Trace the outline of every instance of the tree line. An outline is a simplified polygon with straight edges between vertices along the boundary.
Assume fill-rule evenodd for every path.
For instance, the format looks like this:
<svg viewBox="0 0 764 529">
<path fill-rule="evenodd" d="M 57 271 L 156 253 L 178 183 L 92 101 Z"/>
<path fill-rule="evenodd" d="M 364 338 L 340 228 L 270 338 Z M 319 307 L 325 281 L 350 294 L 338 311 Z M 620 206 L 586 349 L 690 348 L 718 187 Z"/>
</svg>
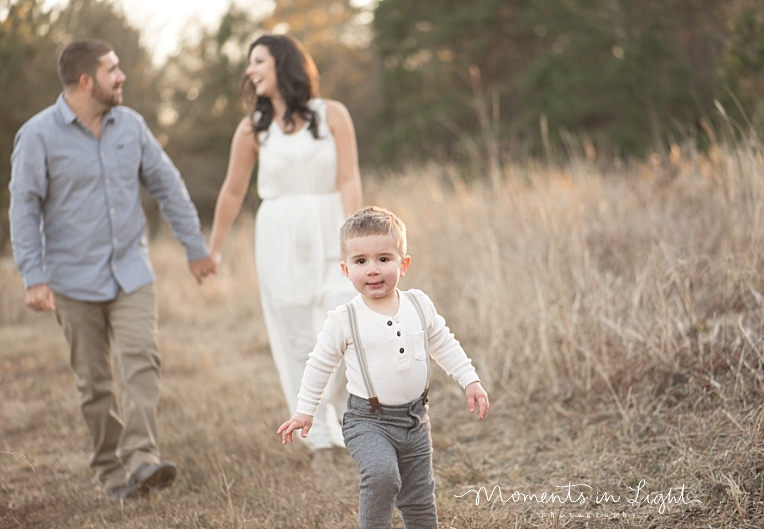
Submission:
<svg viewBox="0 0 764 529">
<path fill-rule="evenodd" d="M 574 138 L 586 142 L 594 151 L 620 157 L 639 156 L 688 139 L 703 143 L 722 109 L 742 128 L 759 128 L 764 120 L 764 0 L 417 0 L 383 0 L 361 7 L 349 0 L 277 0 L 272 11 L 245 10 L 233 2 L 216 27 L 201 29 L 197 37 L 183 41 L 179 52 L 157 67 L 137 30 L 111 0 L 73 0 L 60 7 L 46 7 L 44 0 L 0 0 L 0 249 L 7 248 L 8 183 L 14 134 L 25 120 L 54 102 L 61 90 L 56 74 L 56 56 L 65 44 L 75 38 L 103 38 L 115 46 L 128 79 L 124 89 L 126 103 L 141 112 L 180 169 L 205 221 L 209 219 L 224 174 L 231 134 L 246 110 L 240 96 L 247 46 L 262 31 L 287 31 L 303 40 L 321 72 L 321 95 L 342 100 L 354 116 L 362 165 L 393 166 L 435 158 L 460 161 L 472 176 L 491 175 L 510 157 L 552 157 Z"/>
</svg>

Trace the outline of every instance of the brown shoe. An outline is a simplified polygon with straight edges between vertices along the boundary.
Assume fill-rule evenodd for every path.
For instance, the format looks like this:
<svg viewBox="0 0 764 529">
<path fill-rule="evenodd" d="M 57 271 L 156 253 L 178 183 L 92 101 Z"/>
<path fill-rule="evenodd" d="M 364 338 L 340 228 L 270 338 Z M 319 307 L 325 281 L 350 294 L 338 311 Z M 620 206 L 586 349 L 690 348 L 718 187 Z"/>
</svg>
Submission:
<svg viewBox="0 0 764 529">
<path fill-rule="evenodd" d="M 169 462 L 163 462 L 157 465 L 149 464 L 143 464 L 138 467 L 125 484 L 107 489 L 107 496 L 114 501 L 144 497 L 148 495 L 151 489 L 159 490 L 171 485 L 177 474 L 177 469 L 173 463 Z"/>
</svg>

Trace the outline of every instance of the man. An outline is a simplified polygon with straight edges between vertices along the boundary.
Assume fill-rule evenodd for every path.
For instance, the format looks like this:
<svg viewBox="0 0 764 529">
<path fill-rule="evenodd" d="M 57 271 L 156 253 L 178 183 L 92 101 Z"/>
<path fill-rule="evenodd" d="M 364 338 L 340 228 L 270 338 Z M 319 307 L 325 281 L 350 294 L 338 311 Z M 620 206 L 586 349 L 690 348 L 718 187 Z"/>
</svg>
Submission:
<svg viewBox="0 0 764 529">
<path fill-rule="evenodd" d="M 90 464 L 112 500 L 140 497 L 171 484 L 178 472 L 172 463 L 161 461 L 157 443 L 156 412 L 159 395 L 160 361 L 157 345 L 157 309 L 145 234 L 146 221 L 140 200 L 140 185 L 153 195 L 187 253 L 189 266 L 198 283 L 215 269 L 202 235 L 197 212 L 178 173 L 138 113 L 121 105 L 125 74 L 120 70 L 118 57 L 109 43 L 92 40 L 69 43 L 59 58 L 58 72 L 64 88 L 56 103 L 30 119 L 17 133 L 12 160 L 10 221 L 13 255 L 26 286 L 25 304 L 37 312 L 54 311 L 70 348 L 70 362 L 81 398 L 81 409 L 93 442 Z M 113 350 L 122 384 L 121 410 L 117 405 L 111 367 Z"/>
</svg>

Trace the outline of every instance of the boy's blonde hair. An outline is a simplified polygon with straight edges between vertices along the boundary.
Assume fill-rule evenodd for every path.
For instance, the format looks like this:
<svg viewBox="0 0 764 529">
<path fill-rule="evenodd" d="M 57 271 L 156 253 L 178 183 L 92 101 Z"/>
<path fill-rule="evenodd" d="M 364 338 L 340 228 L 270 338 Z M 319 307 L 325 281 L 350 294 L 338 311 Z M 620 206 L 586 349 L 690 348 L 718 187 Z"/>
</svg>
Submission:
<svg viewBox="0 0 764 529">
<path fill-rule="evenodd" d="M 346 241 L 352 238 L 370 235 L 391 235 L 395 243 L 396 248 L 403 258 L 406 254 L 407 246 L 405 225 L 397 216 L 387 209 L 374 206 L 370 206 L 360 210 L 346 220 L 340 231 L 340 237 L 341 255 L 344 260 L 347 256 Z"/>
</svg>

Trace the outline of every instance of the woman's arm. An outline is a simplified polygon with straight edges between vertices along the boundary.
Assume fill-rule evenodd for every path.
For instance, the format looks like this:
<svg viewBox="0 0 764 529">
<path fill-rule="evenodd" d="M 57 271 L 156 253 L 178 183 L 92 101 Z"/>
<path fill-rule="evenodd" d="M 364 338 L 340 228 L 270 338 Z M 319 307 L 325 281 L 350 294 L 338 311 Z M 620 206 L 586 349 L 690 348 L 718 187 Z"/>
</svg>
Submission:
<svg viewBox="0 0 764 529">
<path fill-rule="evenodd" d="M 359 171 L 357 145 L 353 123 L 349 113 L 343 104 L 332 100 L 327 100 L 327 122 L 334 137 L 337 149 L 338 185 L 346 215 L 351 216 L 363 206 L 361 180 Z"/>
<path fill-rule="evenodd" d="M 210 245 L 212 258 L 216 263 L 220 262 L 222 246 L 227 233 L 240 210 L 248 189 L 251 175 L 258 157 L 258 148 L 249 117 L 241 121 L 236 130 L 232 141 L 228 167 L 226 177 L 218 196 L 214 216 Z"/>
</svg>

